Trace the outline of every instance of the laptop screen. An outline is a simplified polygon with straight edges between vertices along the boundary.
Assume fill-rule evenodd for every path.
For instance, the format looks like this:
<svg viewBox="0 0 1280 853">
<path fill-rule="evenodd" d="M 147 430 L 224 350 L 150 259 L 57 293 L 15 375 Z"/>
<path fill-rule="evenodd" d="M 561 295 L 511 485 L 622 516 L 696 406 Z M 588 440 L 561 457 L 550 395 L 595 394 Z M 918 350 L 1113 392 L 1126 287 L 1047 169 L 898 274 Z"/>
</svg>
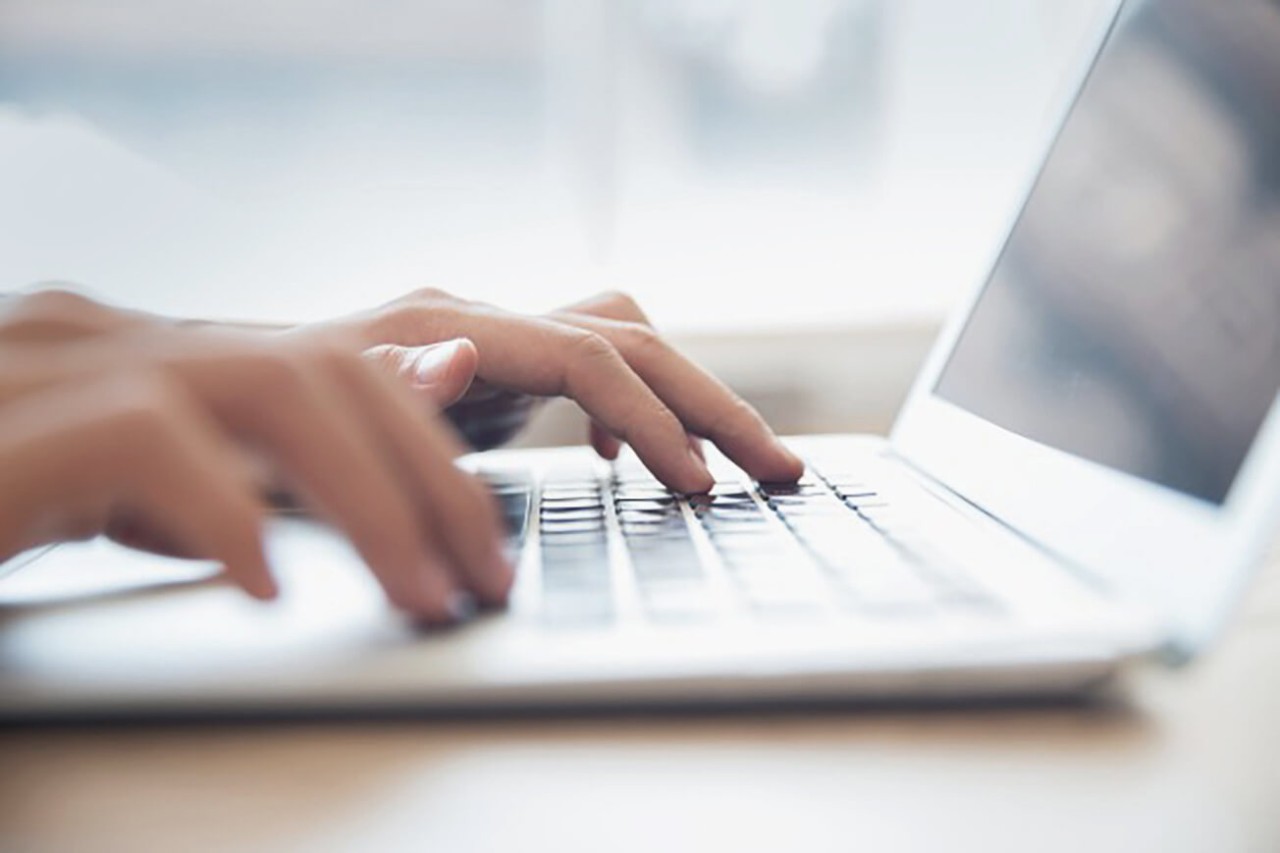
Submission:
<svg viewBox="0 0 1280 853">
<path fill-rule="evenodd" d="M 937 394 L 979 416 L 1032 440 L 1217 504 L 1223 503 L 1280 386 L 1280 3 L 1275 0 L 1153 0 L 1128 4 L 1082 91 L 1015 228 L 938 381 Z"/>
</svg>

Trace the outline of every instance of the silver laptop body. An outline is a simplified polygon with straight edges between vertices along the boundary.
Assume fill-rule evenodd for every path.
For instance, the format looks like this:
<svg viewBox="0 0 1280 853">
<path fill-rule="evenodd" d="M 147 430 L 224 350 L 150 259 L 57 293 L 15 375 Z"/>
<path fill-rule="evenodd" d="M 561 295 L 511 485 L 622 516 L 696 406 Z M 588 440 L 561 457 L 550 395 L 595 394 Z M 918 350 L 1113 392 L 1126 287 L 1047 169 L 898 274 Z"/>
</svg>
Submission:
<svg viewBox="0 0 1280 853">
<path fill-rule="evenodd" d="M 429 711 L 852 700 L 1075 695 L 1095 689 L 1131 661 L 1157 654 L 1184 661 L 1202 650 L 1229 612 L 1272 535 L 1280 486 L 1280 179 L 1280 9 L 1264 0 L 1151 0 L 1126 3 L 1100 35 L 1098 54 L 989 279 L 954 313 L 889 438 L 826 436 L 791 439 L 810 469 L 799 484 L 754 484 L 720 456 L 710 461 L 720 483 L 711 495 L 687 499 L 668 494 L 630 457 L 609 465 L 583 449 L 497 452 L 467 459 L 503 501 L 520 570 L 510 607 L 457 629 L 425 633 L 389 610 L 370 575 L 339 535 L 305 519 L 280 519 L 268 536 L 285 595 L 264 606 L 209 578 L 216 567 L 139 555 L 98 540 L 28 555 L 0 581 L 0 716 Z"/>
</svg>

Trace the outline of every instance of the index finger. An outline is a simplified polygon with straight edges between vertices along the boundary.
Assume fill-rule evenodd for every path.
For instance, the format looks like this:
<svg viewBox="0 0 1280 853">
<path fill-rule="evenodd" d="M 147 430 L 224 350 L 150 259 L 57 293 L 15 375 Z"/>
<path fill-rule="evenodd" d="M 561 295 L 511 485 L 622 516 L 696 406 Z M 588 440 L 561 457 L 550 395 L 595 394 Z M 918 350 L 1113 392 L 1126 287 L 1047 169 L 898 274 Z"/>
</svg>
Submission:
<svg viewBox="0 0 1280 853">
<path fill-rule="evenodd" d="M 664 401 L 691 432 L 709 439 L 754 479 L 765 481 L 789 482 L 798 479 L 804 472 L 804 462 L 785 446 L 755 409 L 714 376 L 682 355 L 646 323 L 625 321 L 577 313 L 564 313 L 557 316 L 565 322 L 597 333 L 611 341 L 639 376 Z"/>
<path fill-rule="evenodd" d="M 433 311 L 426 319 L 475 342 L 480 356 L 478 376 L 495 384 L 538 395 L 571 397 L 593 418 L 633 447 L 638 455 L 660 480 L 678 491 L 699 492 L 709 489 L 714 481 L 704 462 L 689 450 L 684 425 L 604 336 L 551 319 L 515 315 L 487 306 L 469 305 Z"/>
</svg>

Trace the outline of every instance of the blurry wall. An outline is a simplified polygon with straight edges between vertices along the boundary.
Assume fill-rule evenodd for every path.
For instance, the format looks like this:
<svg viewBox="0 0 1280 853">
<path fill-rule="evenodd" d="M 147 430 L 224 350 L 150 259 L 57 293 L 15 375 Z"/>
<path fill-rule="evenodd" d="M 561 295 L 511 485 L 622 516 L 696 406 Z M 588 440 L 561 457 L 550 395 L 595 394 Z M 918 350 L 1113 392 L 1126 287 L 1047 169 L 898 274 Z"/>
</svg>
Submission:
<svg viewBox="0 0 1280 853">
<path fill-rule="evenodd" d="M 683 0 L 0 0 L 0 288 L 47 279 L 76 280 L 111 298 L 157 310 L 223 316 L 305 320 L 357 309 L 426 283 L 524 310 L 543 310 L 608 286 L 631 290 L 662 326 L 782 419 L 806 412 L 799 427 L 828 428 L 857 419 L 842 401 L 860 399 L 861 424 L 883 425 L 942 313 L 983 270 L 1042 151 L 1106 0 Z M 813 361 L 791 332 L 828 334 L 827 364 Z M 812 391 L 856 380 L 877 393 Z M 894 357 L 870 357 L 859 339 L 894 351 Z"/>
</svg>

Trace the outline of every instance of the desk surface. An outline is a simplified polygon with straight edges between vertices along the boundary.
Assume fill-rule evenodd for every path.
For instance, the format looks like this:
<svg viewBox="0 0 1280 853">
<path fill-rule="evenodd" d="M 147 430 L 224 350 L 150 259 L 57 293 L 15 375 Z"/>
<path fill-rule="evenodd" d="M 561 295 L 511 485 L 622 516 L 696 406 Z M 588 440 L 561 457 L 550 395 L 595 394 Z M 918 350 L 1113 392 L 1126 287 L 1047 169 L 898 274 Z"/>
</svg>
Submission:
<svg viewBox="0 0 1280 853">
<path fill-rule="evenodd" d="M 1188 670 L 1136 672 L 1122 702 L 1112 707 L 904 712 L 835 712 L 654 719 L 638 717 L 488 722 L 0 730 L 0 848 L 16 850 L 393 849 L 451 850 L 797 850 L 1280 851 L 1280 565 L 1260 578 L 1241 617 L 1211 655 Z"/>
</svg>

